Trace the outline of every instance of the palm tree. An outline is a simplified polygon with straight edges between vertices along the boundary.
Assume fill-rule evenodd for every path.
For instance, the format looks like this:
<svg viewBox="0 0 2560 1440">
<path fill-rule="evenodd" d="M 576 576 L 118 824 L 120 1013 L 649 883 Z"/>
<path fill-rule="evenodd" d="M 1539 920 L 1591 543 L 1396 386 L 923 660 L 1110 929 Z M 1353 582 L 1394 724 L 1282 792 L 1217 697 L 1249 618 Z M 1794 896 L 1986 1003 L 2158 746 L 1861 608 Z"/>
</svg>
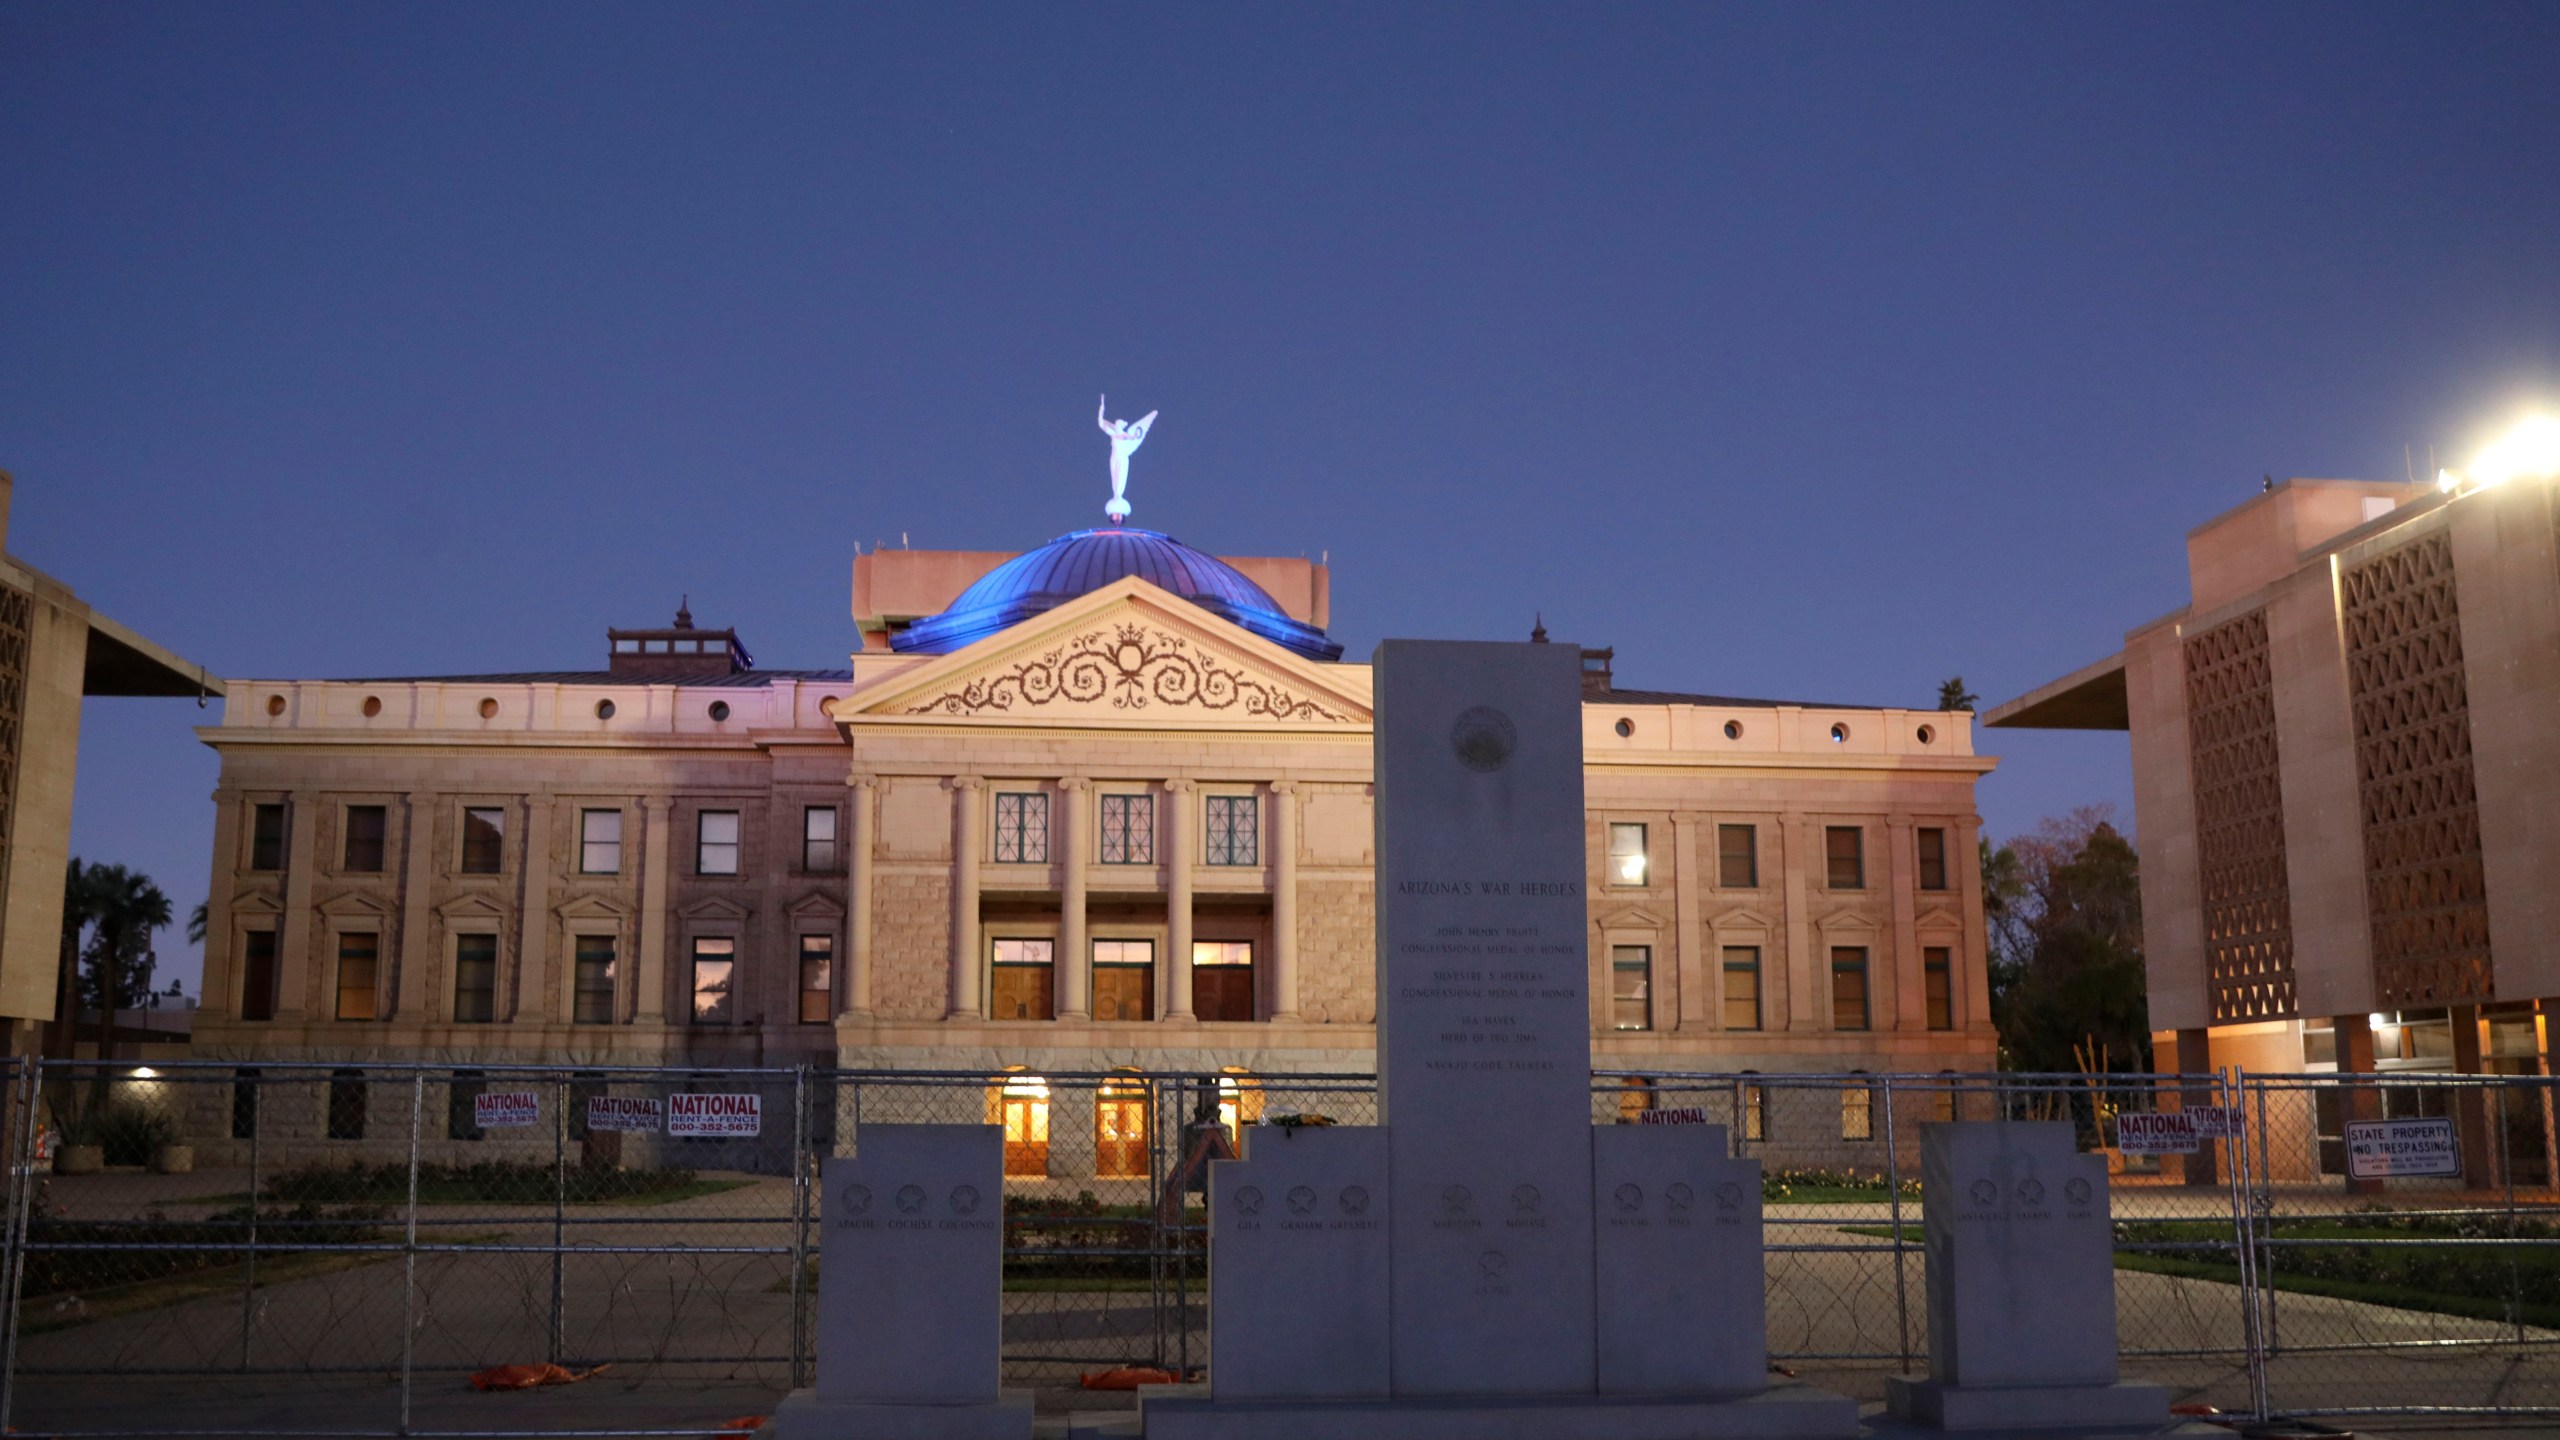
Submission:
<svg viewBox="0 0 2560 1440">
<path fill-rule="evenodd" d="M 49 1027 L 47 1051 L 59 1058 L 69 1059 L 73 1052 L 79 989 L 79 962 L 85 930 L 99 918 L 102 895 L 98 867 L 86 866 L 76 855 L 68 861 L 65 879 L 65 894 L 54 1017 Z"/>
<path fill-rule="evenodd" d="M 1966 688 L 1960 674 L 1941 683 L 1936 708 L 1942 711 L 1972 711 L 1977 708 L 1979 697 Z"/>
<path fill-rule="evenodd" d="M 93 988 L 99 1007 L 98 1060 L 113 1060 L 113 1020 L 130 984 L 137 990 L 148 990 L 156 961 L 152 933 L 173 923 L 172 903 L 148 876 L 119 866 L 92 866 L 88 872 L 97 885 L 98 908 L 94 934 L 87 948 L 95 978 Z"/>
</svg>

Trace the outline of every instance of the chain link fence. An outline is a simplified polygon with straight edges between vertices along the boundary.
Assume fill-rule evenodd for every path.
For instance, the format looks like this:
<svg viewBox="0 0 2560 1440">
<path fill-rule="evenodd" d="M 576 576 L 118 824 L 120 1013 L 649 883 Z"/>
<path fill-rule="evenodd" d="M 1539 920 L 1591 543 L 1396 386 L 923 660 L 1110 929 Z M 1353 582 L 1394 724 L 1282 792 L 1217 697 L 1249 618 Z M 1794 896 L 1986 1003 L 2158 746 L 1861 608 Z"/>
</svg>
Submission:
<svg viewBox="0 0 2560 1440">
<path fill-rule="evenodd" d="M 1376 1124 L 1375 1079 L 1365 1075 L 915 1073 L 762 1069 L 21 1063 L 6 1071 L 7 1219 L 0 1278 L 11 1299 L 0 1359 L 0 1424 L 43 1435 L 707 1435 L 813 1375 L 820 1160 L 852 1151 L 865 1124 L 984 1123 L 1003 1127 L 1007 1176 L 1003 1337 L 1006 1384 L 1036 1388 L 1044 1412 L 1115 1408 L 1129 1396 L 1079 1390 L 1079 1376 L 1119 1366 L 1206 1373 L 1206 1168 L 1269 1123 Z M 2560 1414 L 2560 1236 L 2551 1081 L 2524 1077 L 1836 1075 L 1603 1073 L 1592 1077 L 1593 1123 L 1713 1123 L 1763 1168 L 1771 1367 L 1869 1400 L 1888 1375 L 1928 1364 L 1920 1127 L 1948 1119 L 2059 1119 L 2110 1162 L 2124 1372 L 2170 1385 L 2178 1401 L 2256 1418 L 2369 1413 Z M 2449 1120 L 2462 1174 L 2374 1183 L 2349 1177 L 2349 1121 Z M 2237 1109 L 2243 1132 L 2182 1155 L 2126 1154 L 2127 1119 L 2200 1105 Z M 579 1381 L 515 1394 L 475 1390 L 494 1373 Z"/>
</svg>

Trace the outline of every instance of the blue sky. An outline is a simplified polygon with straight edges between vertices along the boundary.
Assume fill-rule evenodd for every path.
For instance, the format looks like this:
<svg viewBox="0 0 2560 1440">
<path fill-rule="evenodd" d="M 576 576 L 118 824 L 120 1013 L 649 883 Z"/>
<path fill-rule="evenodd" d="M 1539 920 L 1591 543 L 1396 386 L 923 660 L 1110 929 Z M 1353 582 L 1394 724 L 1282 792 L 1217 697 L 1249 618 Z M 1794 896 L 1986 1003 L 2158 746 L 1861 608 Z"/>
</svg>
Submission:
<svg viewBox="0 0 2560 1440">
<path fill-rule="evenodd" d="M 1524 636 L 1537 610 L 1558 638 L 1615 646 L 1628 685 L 1919 706 L 1953 673 L 1996 701 L 2111 651 L 2123 631 L 2184 601 L 2183 532 L 2279 476 L 2398 476 L 2560 398 L 2560 9 L 2535 5 L 717 6 L 25 5 L 0 8 L 0 461 L 19 481 L 9 548 L 147 634 L 236 677 L 572 668 L 600 660 L 606 625 L 657 623 L 686 592 L 703 622 L 738 625 L 766 665 L 841 664 L 853 545 L 1020 549 L 1095 520 L 1108 490 L 1092 398 L 1163 415 L 1134 468 L 1135 520 L 1220 552 L 1331 555 L 1337 638 Z M 205 894 L 214 765 L 190 702 L 95 701 L 85 730 L 76 849 L 150 870 L 185 909 Z M 1986 736 L 2003 761 L 1979 798 L 1995 834 L 2092 800 L 2130 804 L 2121 736 Z"/>
</svg>

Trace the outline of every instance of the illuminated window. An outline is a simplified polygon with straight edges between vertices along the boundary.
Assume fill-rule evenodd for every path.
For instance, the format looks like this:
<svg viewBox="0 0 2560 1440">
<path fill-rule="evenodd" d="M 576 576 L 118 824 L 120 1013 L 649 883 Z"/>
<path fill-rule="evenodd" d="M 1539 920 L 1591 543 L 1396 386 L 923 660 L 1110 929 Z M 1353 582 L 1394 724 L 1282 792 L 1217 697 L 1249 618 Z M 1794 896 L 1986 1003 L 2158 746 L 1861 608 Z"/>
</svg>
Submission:
<svg viewBox="0 0 2560 1440">
<path fill-rule="evenodd" d="M 1152 940 L 1096 939 L 1093 943 L 1092 1018 L 1097 1021 L 1143 1021 L 1153 1019 L 1153 981 L 1156 951 Z"/>
<path fill-rule="evenodd" d="M 1258 799 L 1254 796 L 1211 795 L 1206 798 L 1205 863 L 1214 866 L 1253 866 L 1259 864 L 1258 830 Z"/>
<path fill-rule="evenodd" d="M 286 858 L 286 827 L 285 806 L 279 802 L 253 806 L 251 852 L 249 868 L 255 871 L 278 871 L 284 869 Z"/>
<path fill-rule="evenodd" d="M 829 935 L 802 935 L 799 944 L 799 1000 L 798 1019 L 803 1023 L 827 1023 L 833 1019 L 833 937 Z"/>
<path fill-rule="evenodd" d="M 613 1022 L 616 987 L 617 942 L 615 936 L 581 935 L 574 938 L 574 997 L 573 1022 L 580 1024 L 609 1024 Z"/>
<path fill-rule="evenodd" d="M 1233 1074 L 1221 1077 L 1218 1083 L 1218 1117 L 1231 1143 L 1237 1139 L 1243 1126 L 1258 1123 L 1264 1114 L 1265 1095 L 1259 1082 L 1249 1079 L 1240 1080 Z"/>
<path fill-rule="evenodd" d="M 1724 1026 L 1727 1030 L 1752 1031 L 1762 1029 L 1760 951 L 1758 947 L 1728 946 L 1722 951 Z"/>
<path fill-rule="evenodd" d="M 470 807 L 463 811 L 461 871 L 467 874 L 497 874 L 502 869 L 505 812 L 499 807 Z"/>
<path fill-rule="evenodd" d="M 802 868 L 806 871 L 820 873 L 833 871 L 837 862 L 837 838 L 838 812 L 834 806 L 813 806 L 804 808 Z"/>
<path fill-rule="evenodd" d="M 586 874 L 615 874 L 621 869 L 622 813 L 619 809 L 587 809 L 580 812 L 580 872 Z"/>
<path fill-rule="evenodd" d="M 1653 1107 L 1654 1100 L 1651 1082 L 1645 1078 L 1631 1076 L 1622 1079 L 1616 1107 L 1618 1123 L 1640 1123 L 1644 1113 Z"/>
<path fill-rule="evenodd" d="M 1004 1175 L 1015 1178 L 1045 1178 L 1049 1172 L 1050 1093 L 1044 1079 L 1026 1076 L 1008 1080 L 1000 1094 L 1000 1118 L 1004 1139 Z"/>
<path fill-rule="evenodd" d="M 1253 945 L 1248 941 L 1195 941 L 1192 948 L 1194 1015 L 1202 1021 L 1251 1022 L 1257 1017 Z"/>
<path fill-rule="evenodd" d="M 1633 887 L 1648 884 L 1647 827 L 1639 823 L 1611 823 L 1608 828 L 1608 878 L 1611 884 Z"/>
<path fill-rule="evenodd" d="M 456 937 L 454 1021 L 462 1023 L 485 1023 L 494 1021 L 496 979 L 496 936 L 492 934 L 463 934 Z"/>
<path fill-rule="evenodd" d="M 1096 1100 L 1096 1177 L 1107 1179 L 1143 1179 L 1149 1174 L 1148 1137 L 1148 1097 L 1144 1084 L 1133 1080 L 1105 1080 Z"/>
<path fill-rule="evenodd" d="M 1650 946 L 1612 946 L 1611 963 L 1612 1026 L 1618 1031 L 1641 1031 L 1651 1029 L 1650 989 Z"/>
<path fill-rule="evenodd" d="M 706 876 L 729 876 L 739 874 L 740 834 L 739 812 L 705 810 L 698 815 L 697 873 Z"/>
<path fill-rule="evenodd" d="M 1852 1083 L 1841 1091 L 1841 1138 L 1845 1140 L 1869 1140 L 1873 1138 L 1873 1090 L 1866 1083 Z"/>
<path fill-rule="evenodd" d="M 1841 1031 L 1863 1031 L 1870 1028 L 1868 993 L 1868 951 L 1863 947 L 1834 947 L 1831 953 L 1833 1018 L 1833 1029 Z"/>
<path fill-rule="evenodd" d="M 1049 795 L 1038 792 L 999 792 L 995 798 L 994 860 L 998 863 L 1047 863 L 1049 858 L 1050 816 Z"/>
<path fill-rule="evenodd" d="M 1054 1018 L 1054 941 L 1044 938 L 997 938 L 992 943 L 991 1018 L 999 1019 L 1047 1020 Z"/>
<path fill-rule="evenodd" d="M 270 930 L 244 931 L 243 976 L 240 1016 L 243 1021 L 267 1021 L 274 1019 L 278 986 L 277 961 L 277 932 Z"/>
<path fill-rule="evenodd" d="M 377 1018 L 378 937 L 373 934 L 346 934 L 339 937 L 336 1018 L 343 1021 L 370 1021 Z"/>
<path fill-rule="evenodd" d="M 387 808 L 379 805 L 353 805 L 345 810 L 345 838 L 342 869 L 350 873 L 379 873 L 384 869 Z"/>
<path fill-rule="evenodd" d="M 1150 795 L 1103 795 L 1101 799 L 1100 860 L 1106 864 L 1154 864 L 1154 797 Z"/>
<path fill-rule="evenodd" d="M 1927 1028 L 1933 1030 L 1953 1030 L 1951 947 L 1924 947 L 1924 987 Z"/>
<path fill-rule="evenodd" d="M 1765 1090 L 1761 1085 L 1747 1083 L 1739 1087 L 1739 1098 L 1744 1140 L 1757 1142 L 1768 1139 Z M 1745 1075 L 1758 1073 L 1753 1071 L 1743 1071 Z"/>
<path fill-rule="evenodd" d="M 1864 889 L 1863 860 L 1863 830 L 1854 826 L 1832 826 L 1825 829 L 1827 880 L 1829 888 L 1840 890 Z"/>
<path fill-rule="evenodd" d="M 1943 891 L 1949 889 L 1946 840 L 1944 828 L 1920 828 L 1916 832 L 1918 871 L 1918 888 L 1925 891 Z"/>
<path fill-rule="evenodd" d="M 1756 826 L 1748 824 L 1723 824 L 1718 826 L 1719 885 L 1725 888 L 1755 889 L 1758 884 L 1756 847 Z"/>
<path fill-rule="evenodd" d="M 723 1024 L 735 1019 L 734 1001 L 736 945 L 734 937 L 706 937 L 695 938 L 692 948 L 692 1022 L 696 1024 Z"/>
</svg>

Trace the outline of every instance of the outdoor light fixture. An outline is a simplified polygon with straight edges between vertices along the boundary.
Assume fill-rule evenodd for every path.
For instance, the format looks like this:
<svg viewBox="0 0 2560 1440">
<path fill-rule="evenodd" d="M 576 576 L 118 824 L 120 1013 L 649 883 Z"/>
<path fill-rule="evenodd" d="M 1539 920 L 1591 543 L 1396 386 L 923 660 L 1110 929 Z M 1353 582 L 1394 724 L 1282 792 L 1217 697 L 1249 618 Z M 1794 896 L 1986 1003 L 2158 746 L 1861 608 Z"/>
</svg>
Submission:
<svg viewBox="0 0 2560 1440">
<path fill-rule="evenodd" d="M 140 1080 L 148 1080 L 157 1078 L 158 1072 L 151 1067 L 144 1066 L 135 1068 L 131 1073 L 131 1077 Z"/>
<path fill-rule="evenodd" d="M 2440 490 L 2451 492 L 2461 488 L 2484 489 L 2518 478 L 2551 478 L 2560 475 L 2560 419 L 2544 414 L 2527 418 L 2477 456 L 2466 471 L 2440 470 L 2438 480 Z"/>
</svg>

